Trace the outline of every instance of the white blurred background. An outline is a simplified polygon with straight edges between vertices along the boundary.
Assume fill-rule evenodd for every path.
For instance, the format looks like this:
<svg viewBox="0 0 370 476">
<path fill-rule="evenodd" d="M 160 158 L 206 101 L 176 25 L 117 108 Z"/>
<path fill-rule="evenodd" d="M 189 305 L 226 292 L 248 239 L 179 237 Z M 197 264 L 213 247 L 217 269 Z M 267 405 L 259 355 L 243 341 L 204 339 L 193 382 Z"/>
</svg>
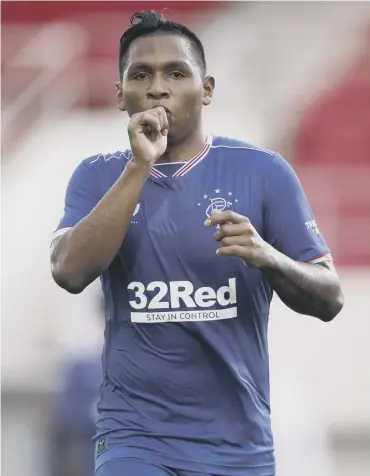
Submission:
<svg viewBox="0 0 370 476">
<path fill-rule="evenodd" d="M 127 148 L 126 117 L 115 108 L 119 38 L 135 10 L 147 9 L 166 10 L 166 18 L 185 23 L 199 33 L 208 54 L 209 72 L 217 78 L 214 104 L 206 111 L 209 129 L 216 134 L 227 135 L 280 151 L 297 170 L 312 205 L 320 227 L 330 246 L 344 286 L 346 304 L 342 312 L 330 325 L 291 312 L 276 299 L 272 305 L 270 331 L 272 413 L 279 476 L 370 476 L 370 4 L 366 2 L 2 2 L 2 444 L 2 469 L 4 476 L 90 476 L 91 432 L 99 370 L 103 323 L 100 284 L 95 283 L 79 296 L 68 295 L 53 283 L 49 269 L 49 239 L 62 213 L 65 189 L 71 173 L 82 159 L 97 153 Z"/>
</svg>

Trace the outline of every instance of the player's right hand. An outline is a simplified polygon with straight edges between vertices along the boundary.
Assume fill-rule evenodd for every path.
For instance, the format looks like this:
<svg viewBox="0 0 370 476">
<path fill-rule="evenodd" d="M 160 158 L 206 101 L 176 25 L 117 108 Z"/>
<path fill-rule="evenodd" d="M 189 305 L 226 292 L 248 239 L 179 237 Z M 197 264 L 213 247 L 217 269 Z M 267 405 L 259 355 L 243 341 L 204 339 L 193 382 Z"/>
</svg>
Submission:
<svg viewBox="0 0 370 476">
<path fill-rule="evenodd" d="M 159 106 L 149 110 L 135 114 L 131 118 L 128 127 L 128 133 L 131 145 L 132 157 L 133 162 L 149 166 L 153 165 L 164 153 L 167 147 L 167 138 L 169 126 L 166 112 L 164 108 Z"/>
</svg>

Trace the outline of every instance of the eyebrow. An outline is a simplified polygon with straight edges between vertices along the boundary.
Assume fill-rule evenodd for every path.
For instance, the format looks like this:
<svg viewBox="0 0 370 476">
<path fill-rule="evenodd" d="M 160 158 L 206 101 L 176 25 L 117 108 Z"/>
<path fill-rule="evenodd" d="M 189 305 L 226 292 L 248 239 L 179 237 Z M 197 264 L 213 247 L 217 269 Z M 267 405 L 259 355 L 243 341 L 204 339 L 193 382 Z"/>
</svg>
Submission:
<svg viewBox="0 0 370 476">
<path fill-rule="evenodd" d="M 175 60 L 177 61 L 172 61 L 165 63 L 161 65 L 164 70 L 174 69 L 178 68 L 179 69 L 185 69 L 189 70 L 190 66 L 187 62 L 179 60 Z M 127 70 L 130 71 L 142 70 L 146 71 L 150 71 L 154 69 L 152 64 L 143 62 L 133 62 L 128 66 Z"/>
</svg>

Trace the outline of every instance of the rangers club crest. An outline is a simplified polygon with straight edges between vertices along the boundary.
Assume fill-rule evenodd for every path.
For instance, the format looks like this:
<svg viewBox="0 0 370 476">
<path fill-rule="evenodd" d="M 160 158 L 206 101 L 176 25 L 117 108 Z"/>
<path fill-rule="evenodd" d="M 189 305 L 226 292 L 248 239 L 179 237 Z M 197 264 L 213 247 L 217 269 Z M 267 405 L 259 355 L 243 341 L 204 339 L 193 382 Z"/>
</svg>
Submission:
<svg viewBox="0 0 370 476">
<path fill-rule="evenodd" d="M 209 218 L 211 214 L 214 210 L 222 211 L 230 209 L 233 209 L 233 205 L 238 202 L 238 199 L 233 197 L 232 192 L 228 192 L 222 196 L 219 187 L 214 190 L 215 195 L 211 196 L 211 194 L 204 194 L 203 198 L 203 202 L 199 202 L 197 205 L 198 207 L 206 205 L 205 214 Z"/>
</svg>

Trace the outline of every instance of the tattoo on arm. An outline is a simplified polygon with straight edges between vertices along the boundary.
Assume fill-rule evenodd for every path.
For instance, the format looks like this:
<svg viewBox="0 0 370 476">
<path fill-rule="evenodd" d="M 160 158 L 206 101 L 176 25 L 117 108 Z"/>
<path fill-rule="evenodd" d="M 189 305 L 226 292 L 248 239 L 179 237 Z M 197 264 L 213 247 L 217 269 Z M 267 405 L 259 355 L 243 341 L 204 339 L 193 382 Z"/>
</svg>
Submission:
<svg viewBox="0 0 370 476">
<path fill-rule="evenodd" d="M 341 309 L 343 305 L 343 298 L 339 280 L 332 262 L 326 261 L 318 264 L 297 262 L 283 255 L 281 255 L 275 266 L 272 268 L 262 270 L 268 280 L 282 301 L 290 308 L 298 313 L 311 315 L 326 321 L 333 319 Z"/>
</svg>

